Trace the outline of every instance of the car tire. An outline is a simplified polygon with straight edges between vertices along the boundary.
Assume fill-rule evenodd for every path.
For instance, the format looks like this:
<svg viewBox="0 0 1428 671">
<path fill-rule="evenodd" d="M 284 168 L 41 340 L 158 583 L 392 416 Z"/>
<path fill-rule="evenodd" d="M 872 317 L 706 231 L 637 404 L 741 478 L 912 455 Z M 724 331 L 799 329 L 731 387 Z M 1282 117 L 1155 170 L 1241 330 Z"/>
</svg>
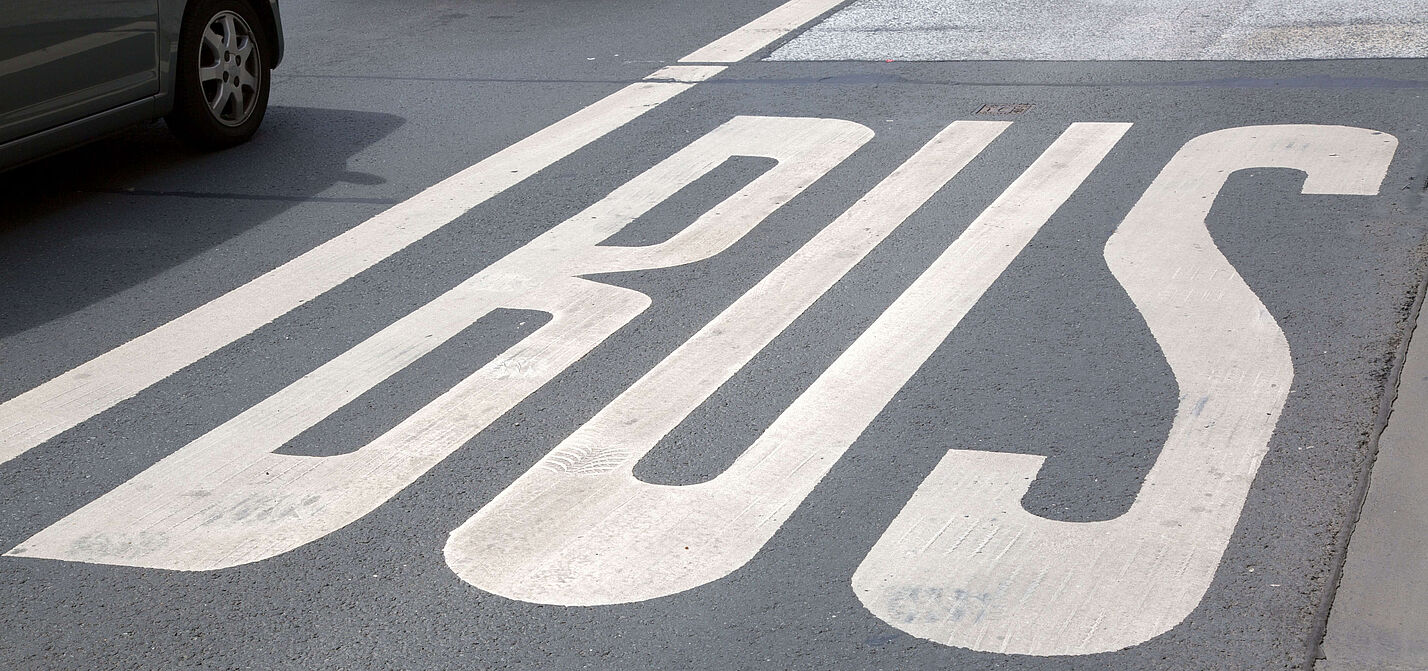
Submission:
<svg viewBox="0 0 1428 671">
<path fill-rule="evenodd" d="M 181 30 L 175 71 L 174 108 L 166 117 L 167 124 L 181 138 L 197 148 L 208 150 L 225 148 L 246 142 L 255 133 L 265 114 L 269 94 L 270 68 L 266 55 L 274 40 L 250 5 L 240 0 L 198 0 L 186 13 Z"/>
</svg>

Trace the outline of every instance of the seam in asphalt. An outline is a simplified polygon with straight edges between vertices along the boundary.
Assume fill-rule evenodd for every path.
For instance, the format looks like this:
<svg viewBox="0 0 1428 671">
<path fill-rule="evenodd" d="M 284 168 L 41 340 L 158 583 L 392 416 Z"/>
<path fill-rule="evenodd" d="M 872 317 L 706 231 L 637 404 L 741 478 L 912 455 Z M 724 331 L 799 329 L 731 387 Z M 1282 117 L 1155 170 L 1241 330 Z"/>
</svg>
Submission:
<svg viewBox="0 0 1428 671">
<path fill-rule="evenodd" d="M 169 197 L 239 200 L 275 201 L 288 202 L 347 203 L 385 205 L 394 205 L 404 201 L 400 199 L 384 198 L 304 196 L 207 192 L 126 189 L 88 189 L 83 192 L 111 195 Z"/>
<path fill-rule="evenodd" d="M 1314 628 L 1309 639 L 1308 654 L 1303 669 L 1311 671 L 1323 656 L 1322 645 L 1327 632 L 1327 625 L 1335 598 L 1341 583 L 1349 544 L 1363 511 L 1370 487 L 1373 467 L 1377 460 L 1380 438 L 1388 424 L 1398 393 L 1410 343 L 1418 325 L 1428 288 L 1428 272 L 1424 272 L 1417 287 L 1404 334 L 1394 354 L 1394 360 L 1385 387 L 1368 447 L 1368 456 L 1360 471 L 1359 481 L 1354 496 L 1354 507 L 1352 514 L 1335 544 L 1333 567 L 1329 582 L 1329 587 L 1315 613 Z"/>
<path fill-rule="evenodd" d="M 1145 81 L 1092 81 L 1086 82 L 913 79 L 894 74 L 864 74 L 845 76 L 758 78 L 715 77 L 700 83 L 706 85 L 756 85 L 857 84 L 878 85 L 897 84 L 939 86 L 1084 88 L 1092 87 L 1151 88 L 1161 87 L 1327 89 L 1415 89 L 1428 88 L 1428 80 L 1363 77 L 1334 77 L 1312 76 L 1276 78 L 1233 77 L 1225 79 Z M 532 84 L 543 85 L 568 84 L 623 85 L 662 80 L 657 78 L 569 79 L 466 77 L 439 77 L 284 73 L 273 78 L 439 82 Z M 716 63 L 722 65 L 810 63 L 850 63 L 839 61 L 755 61 L 734 64 Z M 894 61 L 899 63 L 931 64 L 939 61 Z M 697 63 L 673 62 L 667 65 L 701 65 Z M 863 65 L 879 64 L 875 61 L 853 61 Z M 941 61 L 945 63 L 966 63 L 966 61 Z"/>
</svg>

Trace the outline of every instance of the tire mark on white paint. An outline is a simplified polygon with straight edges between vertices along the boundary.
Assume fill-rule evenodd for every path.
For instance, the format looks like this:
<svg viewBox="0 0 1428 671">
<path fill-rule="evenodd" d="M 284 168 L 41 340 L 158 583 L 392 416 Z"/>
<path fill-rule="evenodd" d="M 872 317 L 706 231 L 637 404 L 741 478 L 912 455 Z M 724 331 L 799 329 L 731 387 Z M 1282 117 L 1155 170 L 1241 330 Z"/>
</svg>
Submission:
<svg viewBox="0 0 1428 671">
<path fill-rule="evenodd" d="M 1075 124 L 1020 178 L 722 474 L 707 482 L 684 486 L 650 485 L 633 476 L 634 464 L 971 159 L 1002 127 L 959 123 L 953 125 L 567 440 L 576 444 L 616 446 L 632 454 L 619 470 L 593 476 L 557 473 L 536 465 L 453 533 L 446 547 L 447 563 L 468 583 L 500 595 L 536 603 L 587 605 L 631 602 L 673 594 L 717 580 L 744 565 L 766 543 L 953 326 L 1120 137 L 1129 124 Z M 910 328 L 909 323 L 935 323 L 933 329 Z"/>
<path fill-rule="evenodd" d="M 1041 655 L 1085 654 L 1112 651 L 1144 642 L 1182 621 L 1201 600 L 1221 560 L 1289 390 L 1293 372 L 1287 342 L 1274 319 L 1217 248 L 1206 227 L 1205 219 L 1230 172 L 1253 167 L 1289 167 L 1307 172 L 1302 193 L 1376 195 L 1397 144 L 1392 136 L 1352 127 L 1284 125 L 1238 128 L 1213 132 L 1188 142 L 1164 169 L 1108 241 L 1104 257 L 1160 344 L 1180 389 L 1180 405 L 1163 449 L 1130 510 L 1115 520 L 1084 523 L 1053 521 L 1027 513 L 1020 502 L 1045 459 L 1041 456 L 951 449 L 925 480 L 852 577 L 854 592 L 875 615 L 904 632 L 942 643 L 986 651 Z M 957 536 L 976 527 L 1013 532 L 1018 543 L 989 542 L 987 549 L 953 546 L 914 527 L 920 520 L 947 521 Z M 1136 561 L 1099 563 L 1106 549 L 1137 548 Z"/>
<path fill-rule="evenodd" d="M 579 278 L 583 275 L 661 268 L 698 261 L 722 251 L 870 139 L 873 131 L 853 122 L 827 119 L 736 117 L 616 190 L 611 194 L 437 298 L 21 544 L 9 555 L 186 570 L 214 569 L 264 559 L 316 540 L 370 512 L 611 335 L 650 304 L 643 293 Z M 322 457 L 272 454 L 279 447 L 499 307 L 546 311 L 552 320 L 376 440 L 350 454 Z M 736 155 L 772 158 L 779 162 L 665 242 L 636 248 L 599 244 L 657 204 Z"/>
</svg>

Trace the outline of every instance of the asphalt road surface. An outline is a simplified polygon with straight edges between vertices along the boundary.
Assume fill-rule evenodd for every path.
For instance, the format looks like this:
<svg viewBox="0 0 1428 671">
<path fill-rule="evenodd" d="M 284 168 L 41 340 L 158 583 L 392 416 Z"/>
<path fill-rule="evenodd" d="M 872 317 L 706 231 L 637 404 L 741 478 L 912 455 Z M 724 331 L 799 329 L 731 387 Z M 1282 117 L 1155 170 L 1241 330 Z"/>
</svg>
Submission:
<svg viewBox="0 0 1428 671">
<path fill-rule="evenodd" d="M 1314 666 L 1425 276 L 1428 31 L 1423 3 L 1104 3 L 979 5 L 908 0 L 665 2 L 315 0 L 283 6 L 289 47 L 262 131 L 250 144 L 217 154 L 189 153 L 157 123 L 0 175 L 0 600 L 0 657 L 24 669 L 1307 669 Z"/>
</svg>

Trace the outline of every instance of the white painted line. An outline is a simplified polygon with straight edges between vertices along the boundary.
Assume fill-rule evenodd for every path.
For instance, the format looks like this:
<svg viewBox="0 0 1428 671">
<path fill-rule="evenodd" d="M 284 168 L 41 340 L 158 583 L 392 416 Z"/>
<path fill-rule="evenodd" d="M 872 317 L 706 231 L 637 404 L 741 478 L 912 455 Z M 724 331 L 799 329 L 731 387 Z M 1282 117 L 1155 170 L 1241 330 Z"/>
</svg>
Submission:
<svg viewBox="0 0 1428 671">
<path fill-rule="evenodd" d="M 645 77 L 645 81 L 654 82 L 676 82 L 693 84 L 708 80 L 726 69 L 726 66 L 718 65 L 671 65 L 663 68 Z"/>
<path fill-rule="evenodd" d="M 936 466 L 852 577 L 854 593 L 875 615 L 902 631 L 941 643 L 984 651 L 1039 655 L 1071 655 L 1113 651 L 1144 642 L 1181 622 L 1199 603 L 1214 576 L 1290 388 L 1293 371 L 1287 343 L 1274 318 L 1219 251 L 1204 222 L 1227 176 L 1240 169 L 1283 166 L 1308 173 L 1302 193 L 1376 195 L 1397 143 L 1392 136 L 1357 128 L 1285 125 L 1229 129 L 1204 135 L 1186 144 L 1159 175 L 1105 246 L 1106 263 L 1142 314 L 1176 377 L 1181 401 L 1166 443 L 1130 510 L 1117 519 L 1086 523 L 1056 522 L 1027 513 L 1020 502 L 1045 459 L 1041 456 L 952 449 Z M 909 329 L 927 318 L 912 315 Z"/>
<path fill-rule="evenodd" d="M 720 66 L 668 66 L 649 76 L 646 81 L 632 84 L 481 161 L 275 269 L 159 327 L 7 401 L 0 405 L 0 463 L 4 463 L 123 401 L 322 294 L 459 217 L 465 212 L 724 69 Z M 711 44 L 716 62 L 751 46 L 754 50 L 791 30 L 838 3 L 827 0 L 794 0 Z M 805 21 L 790 23 L 801 15 Z"/>
<path fill-rule="evenodd" d="M 723 473 L 710 481 L 688 486 L 651 485 L 633 477 L 634 464 L 962 167 L 1003 129 L 999 125 L 955 123 L 846 213 L 581 428 L 451 535 L 446 550 L 448 564 L 466 581 L 493 593 L 524 601 L 569 605 L 599 605 L 657 598 L 712 582 L 740 568 L 759 551 L 1025 244 L 1121 136 L 1129 124 L 1075 124 L 993 205 Z"/>
<path fill-rule="evenodd" d="M 823 119 L 736 117 L 473 277 L 11 550 L 8 555 L 185 570 L 216 569 L 265 559 L 318 539 L 362 517 L 400 491 L 519 402 L 594 348 L 648 306 L 650 298 L 638 292 L 581 278 L 586 275 L 668 267 L 699 261 L 725 249 L 869 140 L 874 133 L 856 122 Z M 504 308 L 548 311 L 554 319 L 388 432 L 352 453 L 326 457 L 280 455 L 272 452 L 495 309 Z M 603 246 L 600 242 L 734 155 L 769 157 L 779 163 L 663 243 L 637 247 Z"/>
<path fill-rule="evenodd" d="M 122 401 L 307 302 L 443 226 L 479 204 L 691 87 L 690 83 L 640 82 L 626 87 L 454 175 L 294 259 L 208 303 L 0 405 L 0 464 Z M 667 68 L 655 74 L 691 80 L 712 76 L 719 68 Z"/>
<path fill-rule="evenodd" d="M 759 50 L 841 4 L 844 0 L 792 0 L 708 45 L 682 58 L 679 62 L 734 63 L 749 57 Z"/>
</svg>

